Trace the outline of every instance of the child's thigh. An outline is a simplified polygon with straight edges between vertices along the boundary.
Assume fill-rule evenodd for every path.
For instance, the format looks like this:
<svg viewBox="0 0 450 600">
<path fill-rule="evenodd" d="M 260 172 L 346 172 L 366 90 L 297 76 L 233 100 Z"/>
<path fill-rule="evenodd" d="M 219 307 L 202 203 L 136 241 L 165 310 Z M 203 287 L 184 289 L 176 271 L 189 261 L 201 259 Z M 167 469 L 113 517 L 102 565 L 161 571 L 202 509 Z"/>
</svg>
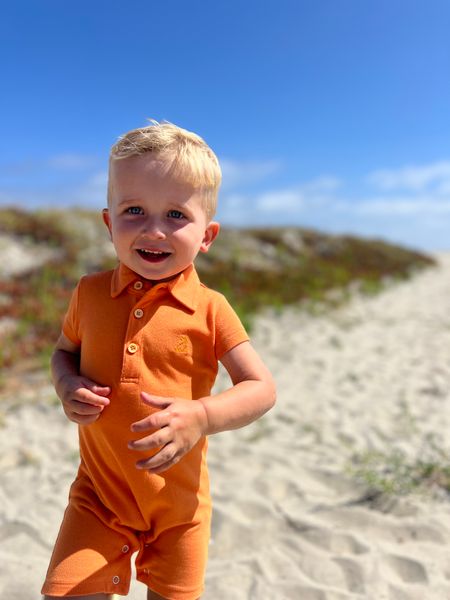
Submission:
<svg viewBox="0 0 450 600">
<path fill-rule="evenodd" d="M 201 522 L 176 526 L 159 533 L 158 537 L 144 544 L 136 559 L 136 565 L 137 579 L 149 586 L 149 599 L 168 598 L 172 600 L 195 600 L 200 597 L 203 591 L 210 531 L 209 520 L 205 519 Z M 157 594 L 152 597 L 151 592 Z"/>
<path fill-rule="evenodd" d="M 125 528 L 118 530 L 112 528 L 102 519 L 102 515 L 83 505 L 70 503 L 66 510 L 50 563 L 42 593 L 50 596 L 87 596 L 101 593 L 107 596 L 115 593 L 124 595 L 128 593 L 131 576 L 131 554 L 139 548 L 139 541 L 133 533 Z"/>
</svg>

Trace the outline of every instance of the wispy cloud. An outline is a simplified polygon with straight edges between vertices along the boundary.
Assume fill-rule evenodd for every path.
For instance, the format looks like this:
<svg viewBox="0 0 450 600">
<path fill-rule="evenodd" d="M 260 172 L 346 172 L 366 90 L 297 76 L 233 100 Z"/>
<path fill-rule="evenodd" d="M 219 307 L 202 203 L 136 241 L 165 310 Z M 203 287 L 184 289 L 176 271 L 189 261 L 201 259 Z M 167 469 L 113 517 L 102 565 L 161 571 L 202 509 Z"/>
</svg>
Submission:
<svg viewBox="0 0 450 600">
<path fill-rule="evenodd" d="M 346 182 L 332 176 L 322 176 L 295 186 L 274 188 L 262 192 L 225 194 L 222 200 L 221 216 L 226 223 L 237 225 L 303 225 L 336 232 L 346 232 L 385 238 L 412 246 L 434 248 L 450 248 L 445 231 L 450 231 L 450 161 L 443 160 L 430 165 L 373 171 L 359 181 Z"/>
<path fill-rule="evenodd" d="M 47 157 L 0 164 L 0 204 L 15 204 L 31 208 L 41 206 L 53 206 L 82 205 L 96 208 L 104 204 L 106 184 L 106 176 L 103 169 L 99 172 L 100 157 L 96 156 L 73 153 L 62 153 Z"/>
<path fill-rule="evenodd" d="M 305 196 L 301 190 L 293 190 L 288 189 L 284 190 L 278 190 L 262 194 L 256 198 L 256 205 L 257 209 L 266 213 L 279 211 L 288 212 L 292 212 L 300 210 L 303 208 L 305 201 Z"/>
<path fill-rule="evenodd" d="M 107 192 L 107 185 L 108 173 L 106 170 L 92 174 L 85 182 L 72 192 L 74 200 L 77 204 L 85 206 L 98 207 L 106 206 Z"/>
<path fill-rule="evenodd" d="M 0 176 L 5 177 L 25 176 L 32 173 L 37 175 L 46 173 L 46 176 L 64 171 L 87 171 L 91 169 L 98 168 L 100 159 L 99 157 L 92 155 L 87 155 L 72 153 L 64 153 L 56 155 L 37 159 L 28 159 L 17 161 L 7 162 L 0 164 Z"/>
<path fill-rule="evenodd" d="M 311 213 L 318 214 L 324 207 L 333 202 L 334 195 L 342 183 L 338 178 L 329 176 L 322 176 L 292 187 L 277 188 L 259 193 L 243 193 L 237 192 L 223 195 L 219 203 L 220 209 L 219 213 L 222 219 L 229 224 L 237 225 L 244 224 L 258 224 L 275 225 L 300 224 L 306 215 Z"/>
<path fill-rule="evenodd" d="M 450 161 L 440 161 L 425 165 L 408 166 L 398 169 L 382 169 L 375 171 L 368 175 L 367 179 L 368 183 L 386 191 L 407 190 L 418 192 L 431 188 L 437 193 L 450 193 Z"/>
<path fill-rule="evenodd" d="M 354 211 L 362 215 L 375 215 L 389 217 L 396 217 L 428 215 L 432 214 L 437 215 L 450 215 L 450 200 L 437 199 L 432 196 L 428 196 L 406 197 L 373 198 L 357 203 L 340 203 L 337 207 L 341 210 Z"/>
<path fill-rule="evenodd" d="M 302 190 L 306 193 L 314 194 L 315 195 L 320 194 L 318 195 L 326 194 L 337 191 L 343 184 L 342 180 L 334 176 L 328 175 L 323 175 L 307 182 L 302 185 Z"/>
<path fill-rule="evenodd" d="M 95 173 L 89 174 L 69 181 L 68 177 L 63 179 L 57 178 L 49 182 L 34 181 L 30 184 L 19 188 L 14 186 L 0 186 L 0 205 L 14 205 L 28 208 L 60 206 L 79 206 L 96 210 L 106 205 L 107 174 L 106 170 Z"/>
<path fill-rule="evenodd" d="M 299 225 L 340 233 L 348 232 L 368 236 L 383 237 L 409 245 L 426 248 L 450 248 L 450 160 L 443 160 L 428 164 L 404 167 L 397 169 L 377 169 L 357 180 L 345 181 L 329 173 L 290 185 L 276 185 L 283 180 L 283 162 L 278 160 L 266 161 L 250 160 L 243 162 L 235 160 L 222 160 L 224 183 L 220 196 L 218 218 L 224 225 L 251 226 Z M 39 162 L 17 164 L 17 173 L 8 173 L 0 167 L 0 204 L 19 204 L 30 207 L 76 205 L 98 210 L 104 206 L 106 201 L 107 173 L 104 165 L 94 157 L 68 153 L 53 156 Z M 33 177 L 27 175 L 33 169 Z"/>
<path fill-rule="evenodd" d="M 404 223 L 407 219 L 418 231 L 431 223 L 436 224 L 436 218 L 440 218 L 447 222 L 450 216 L 450 160 L 441 160 L 426 165 L 407 166 L 397 169 L 380 169 L 369 174 L 366 180 L 374 189 L 375 193 L 346 209 L 351 209 L 363 216 L 384 219 L 395 219 Z"/>
<path fill-rule="evenodd" d="M 85 170 L 97 166 L 99 160 L 96 156 L 70 153 L 51 156 L 45 162 L 48 167 L 54 169 L 73 171 L 71 170 Z"/>
<path fill-rule="evenodd" d="M 220 160 L 223 177 L 223 189 L 229 190 L 238 187 L 244 187 L 264 180 L 281 171 L 282 165 L 281 161 L 276 160 L 260 161 L 239 161 L 225 158 Z"/>
<path fill-rule="evenodd" d="M 258 209 L 264 212 L 281 211 L 285 213 L 294 213 L 313 206 L 317 207 L 324 204 L 332 197 L 329 195 L 335 193 L 341 185 L 341 181 L 334 177 L 328 176 L 323 176 L 306 182 L 293 188 L 275 190 L 260 194 L 256 198 L 256 205 Z"/>
</svg>

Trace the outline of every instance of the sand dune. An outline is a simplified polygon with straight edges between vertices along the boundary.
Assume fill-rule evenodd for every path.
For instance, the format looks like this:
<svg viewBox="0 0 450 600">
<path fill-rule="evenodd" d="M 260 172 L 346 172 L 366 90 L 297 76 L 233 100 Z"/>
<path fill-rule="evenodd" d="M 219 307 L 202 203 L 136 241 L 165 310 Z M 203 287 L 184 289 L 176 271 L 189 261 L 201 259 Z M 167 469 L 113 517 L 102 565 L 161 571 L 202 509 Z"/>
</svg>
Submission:
<svg viewBox="0 0 450 600">
<path fill-rule="evenodd" d="M 253 340 L 276 377 L 279 394 L 278 406 L 262 420 L 245 429 L 216 436 L 210 439 L 210 464 L 215 508 L 205 600 L 445 600 L 450 599 L 450 496 L 438 487 L 408 495 L 377 494 L 369 485 L 354 479 L 355 455 L 381 459 L 399 455 L 406 465 L 414 465 L 420 459 L 438 460 L 441 451 L 450 451 L 450 255 L 441 255 L 439 266 L 371 298 L 355 296 L 347 306 L 316 318 L 292 307 L 278 314 L 269 311 L 257 319 Z M 5 416 L 0 439 L 0 559 L 0 597 L 15 600 L 37 600 L 39 589 L 76 466 L 76 430 L 49 401 L 54 396 L 49 386 L 31 384 Z M 133 584 L 129 597 L 133 600 L 146 597 L 141 585 Z M 222 372 L 217 387 L 227 385 Z"/>
</svg>

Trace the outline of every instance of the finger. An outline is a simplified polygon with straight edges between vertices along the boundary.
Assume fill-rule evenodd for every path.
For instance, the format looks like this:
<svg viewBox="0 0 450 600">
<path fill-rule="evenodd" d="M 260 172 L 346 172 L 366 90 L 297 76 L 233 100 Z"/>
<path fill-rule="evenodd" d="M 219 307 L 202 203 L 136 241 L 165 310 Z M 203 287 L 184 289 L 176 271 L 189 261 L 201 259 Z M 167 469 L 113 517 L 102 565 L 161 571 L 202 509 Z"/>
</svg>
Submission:
<svg viewBox="0 0 450 600">
<path fill-rule="evenodd" d="M 103 407 L 78 401 L 74 399 L 70 399 L 66 404 L 71 412 L 78 415 L 98 415 L 103 409 Z"/>
<path fill-rule="evenodd" d="M 104 397 L 104 396 L 108 396 L 111 392 L 111 388 L 107 386 L 100 386 L 96 384 L 89 388 L 94 394 Z"/>
<path fill-rule="evenodd" d="M 147 469 L 147 472 L 153 474 L 158 474 L 168 470 L 170 468 L 176 464 L 179 460 L 180 459 L 174 459 L 172 460 L 167 462 L 157 467 L 152 467 L 154 468 Z"/>
<path fill-rule="evenodd" d="M 80 402 L 97 406 L 105 406 L 109 405 L 110 401 L 108 398 L 98 395 L 86 388 L 79 388 L 72 393 L 74 395 L 76 392 L 76 400 Z"/>
<path fill-rule="evenodd" d="M 159 429 L 166 426 L 170 424 L 171 417 L 170 413 L 165 411 L 159 411 L 142 419 L 142 420 L 136 422 L 131 425 L 131 431 L 136 432 L 148 431 L 150 429 Z"/>
<path fill-rule="evenodd" d="M 149 405 L 162 409 L 167 408 L 171 404 L 174 399 L 170 398 L 157 396 L 149 394 L 145 392 L 141 392 L 141 397 L 144 402 Z"/>
<path fill-rule="evenodd" d="M 78 423 L 80 425 L 88 425 L 94 422 L 98 419 L 100 415 L 99 414 L 93 415 L 81 415 L 73 412 L 68 414 L 69 419 L 74 422 Z"/>
<path fill-rule="evenodd" d="M 128 443 L 129 449 L 139 451 L 143 451 L 150 450 L 155 448 L 162 447 L 173 441 L 172 432 L 168 428 L 164 428 L 151 435 L 137 440 L 133 440 Z"/>
<path fill-rule="evenodd" d="M 102 396 L 107 395 L 111 392 L 111 388 L 109 386 L 105 386 L 101 385 L 90 379 L 86 377 L 81 378 L 86 388 L 87 388 L 97 394 Z"/>
<path fill-rule="evenodd" d="M 137 462 L 136 467 L 142 470 L 148 470 L 152 472 L 157 472 L 165 470 L 179 461 L 181 457 L 178 453 L 176 446 L 172 443 L 170 443 L 165 446 L 157 453 L 149 459 L 145 459 Z"/>
</svg>

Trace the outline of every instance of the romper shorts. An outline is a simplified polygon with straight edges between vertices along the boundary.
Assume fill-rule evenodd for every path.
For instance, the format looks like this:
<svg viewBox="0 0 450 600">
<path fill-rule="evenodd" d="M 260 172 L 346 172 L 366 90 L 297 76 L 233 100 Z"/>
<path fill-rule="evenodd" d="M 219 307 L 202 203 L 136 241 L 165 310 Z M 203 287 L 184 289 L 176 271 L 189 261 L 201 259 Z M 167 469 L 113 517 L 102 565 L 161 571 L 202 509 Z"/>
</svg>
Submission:
<svg viewBox="0 0 450 600">
<path fill-rule="evenodd" d="M 169 527 L 163 530 L 155 528 L 146 532 L 139 532 L 121 524 L 116 516 L 101 503 L 87 478 L 76 479 L 71 489 L 69 501 L 51 559 L 45 582 L 42 589 L 43 594 L 60 597 L 102 593 L 128 595 L 131 577 L 131 560 L 133 553 L 137 552 L 135 563 L 137 579 L 158 594 L 171 600 L 196 600 L 203 593 L 209 539 L 211 510 L 204 507 L 199 512 L 199 519 Z"/>
</svg>

